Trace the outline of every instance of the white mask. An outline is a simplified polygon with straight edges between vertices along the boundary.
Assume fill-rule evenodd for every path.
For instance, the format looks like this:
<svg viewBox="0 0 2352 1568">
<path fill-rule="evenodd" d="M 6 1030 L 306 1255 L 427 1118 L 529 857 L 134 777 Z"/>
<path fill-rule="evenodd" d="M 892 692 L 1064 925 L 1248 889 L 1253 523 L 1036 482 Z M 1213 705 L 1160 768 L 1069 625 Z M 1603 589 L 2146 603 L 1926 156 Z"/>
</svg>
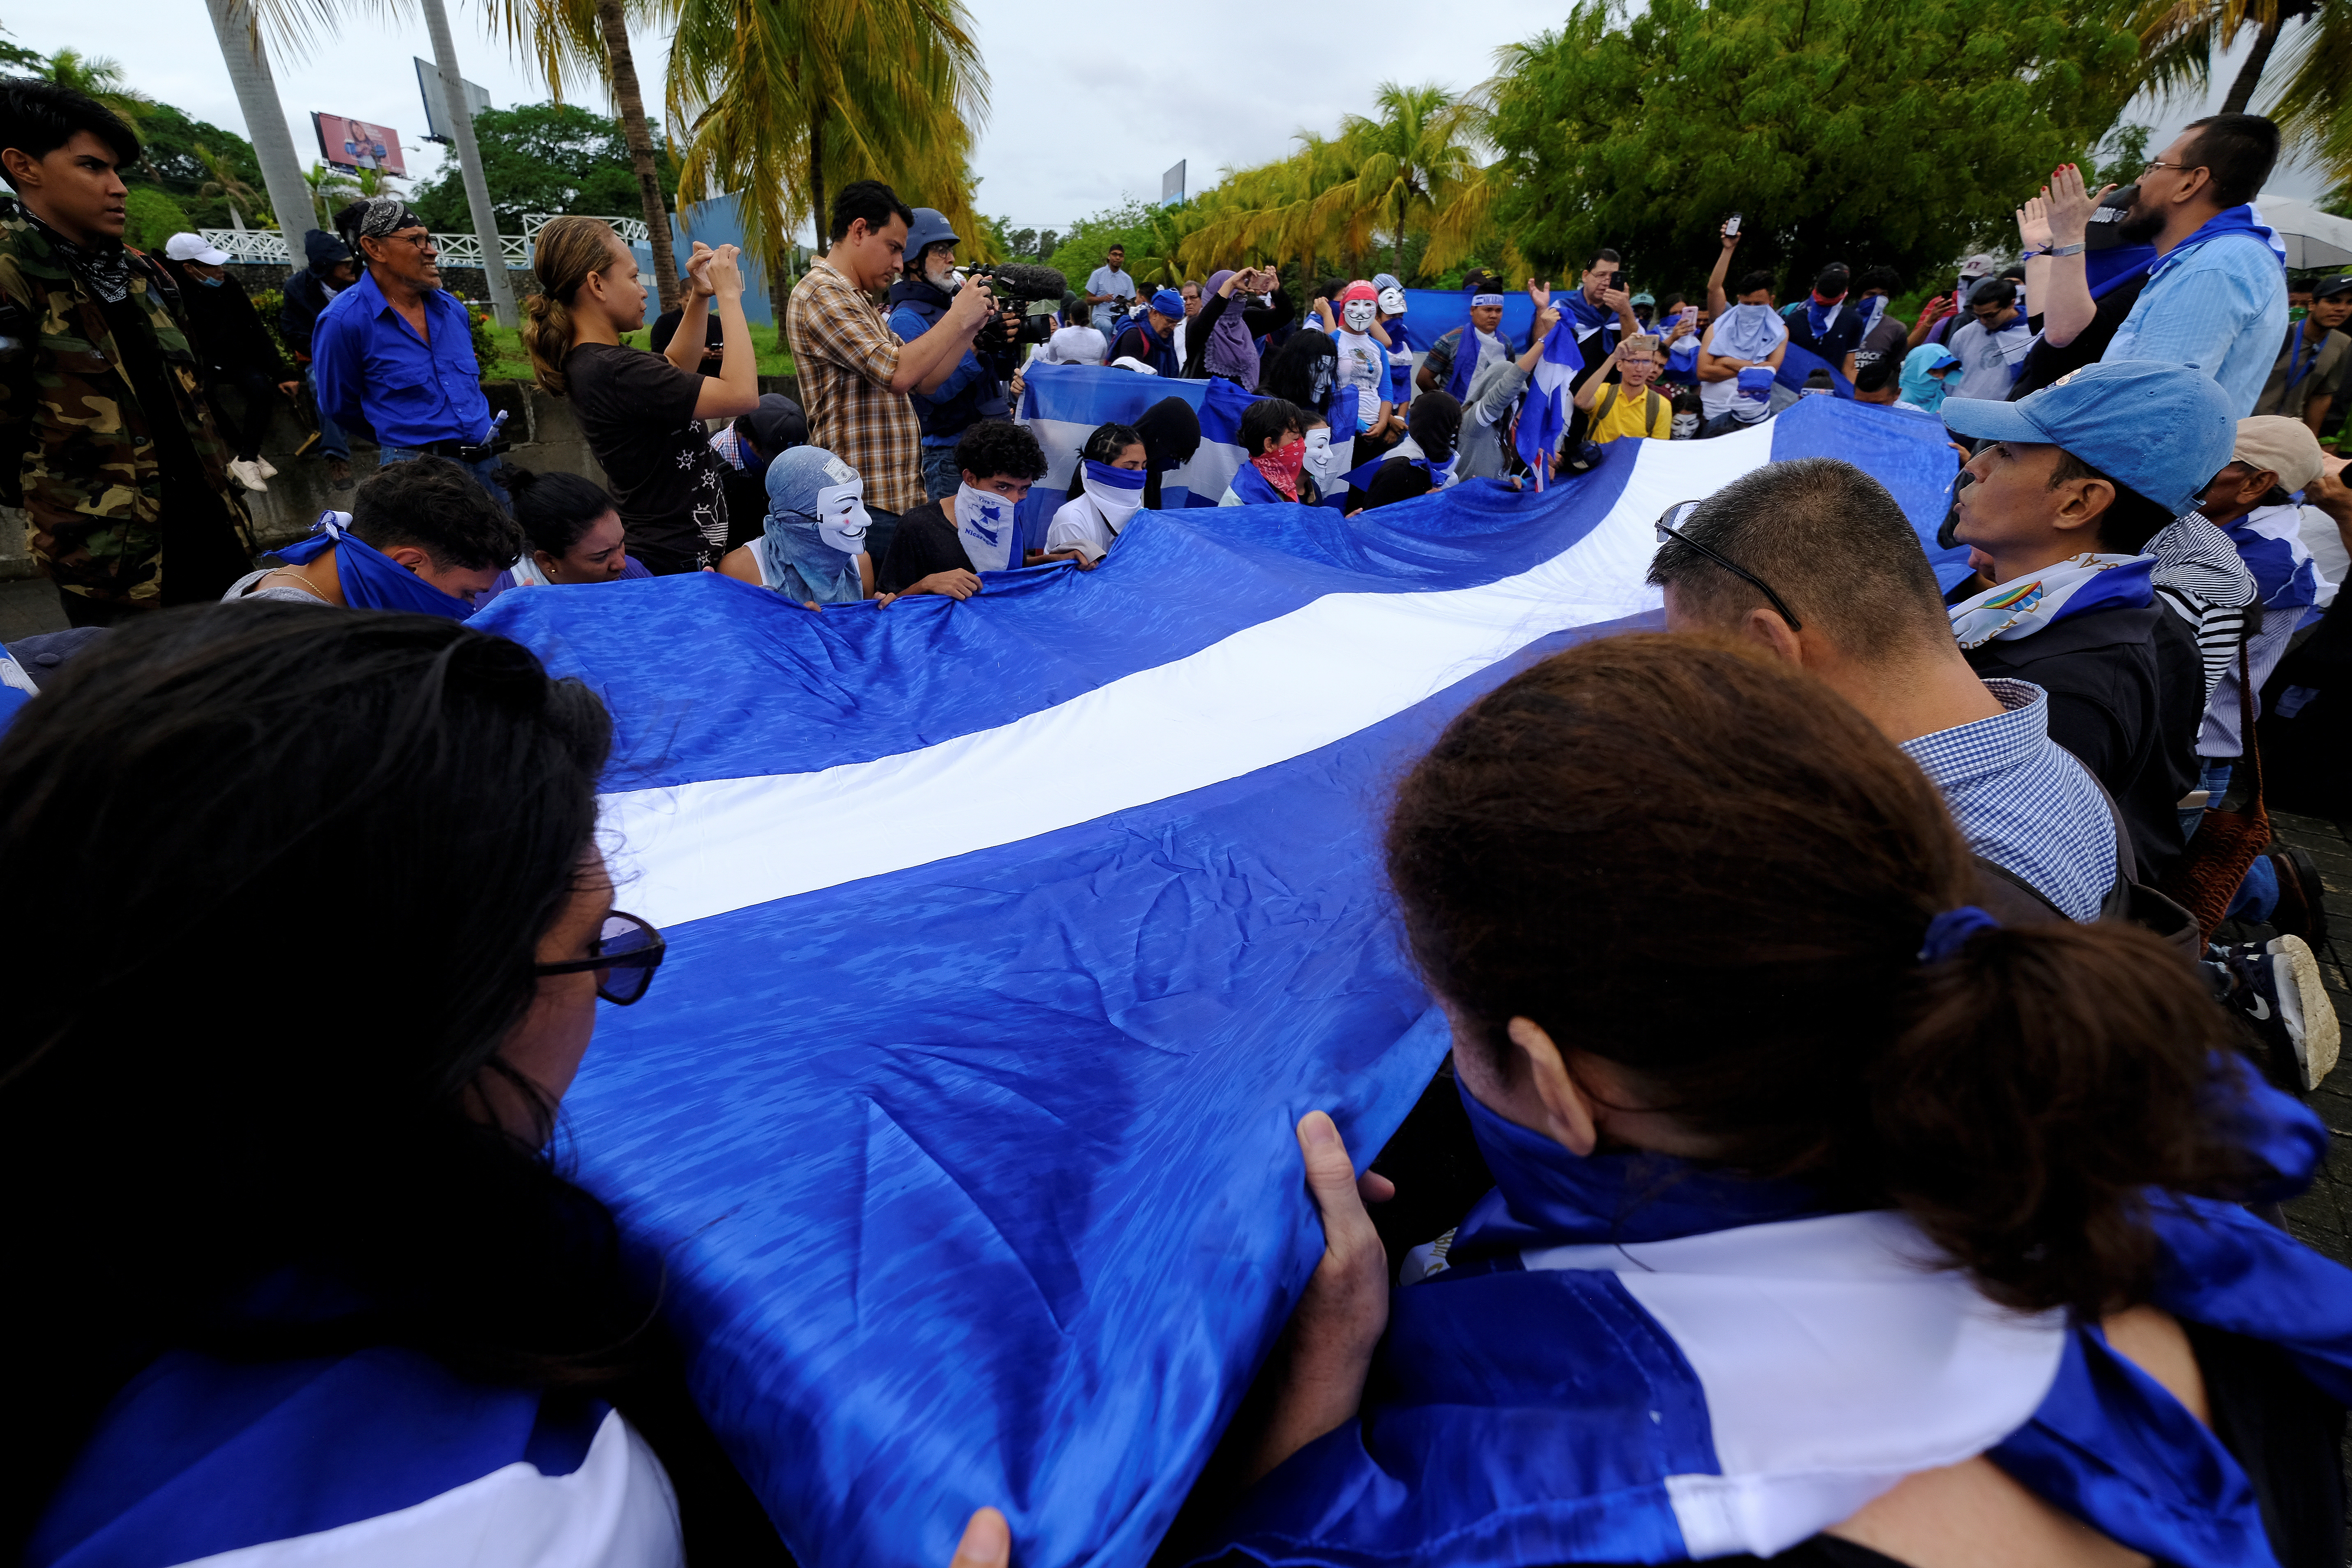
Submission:
<svg viewBox="0 0 2352 1568">
<path fill-rule="evenodd" d="M 824 543 L 845 553 L 855 554 L 863 551 L 871 520 L 862 503 L 863 478 L 853 478 L 846 482 L 821 489 L 817 494 L 817 526 Z"/>
<path fill-rule="evenodd" d="M 1672 438 L 1681 440 L 1693 438 L 1696 434 L 1700 422 L 1700 417 L 1697 414 L 1677 413 L 1672 416 Z"/>
<path fill-rule="evenodd" d="M 1360 333 L 1365 331 L 1372 325 L 1377 314 L 1377 307 L 1374 301 L 1359 300 L 1348 301 L 1342 308 L 1342 319 L 1350 331 Z"/>
<path fill-rule="evenodd" d="M 996 492 L 981 489 L 961 483 L 952 504 L 960 540 L 975 570 L 984 572 L 1008 570 L 1017 531 L 1014 518 L 1015 503 Z"/>
<path fill-rule="evenodd" d="M 1323 488 L 1330 473 L 1334 458 L 1330 430 L 1327 427 L 1317 427 L 1305 432 L 1306 453 L 1302 460 L 1302 470 L 1315 479 L 1318 489 Z"/>
</svg>

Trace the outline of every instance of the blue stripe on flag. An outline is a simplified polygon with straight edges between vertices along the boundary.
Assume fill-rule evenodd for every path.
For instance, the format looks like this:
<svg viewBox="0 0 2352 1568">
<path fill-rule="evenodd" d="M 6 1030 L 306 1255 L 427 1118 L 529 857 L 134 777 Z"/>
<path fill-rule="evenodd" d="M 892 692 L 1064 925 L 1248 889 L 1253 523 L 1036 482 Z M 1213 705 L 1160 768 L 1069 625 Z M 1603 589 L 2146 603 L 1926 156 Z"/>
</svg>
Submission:
<svg viewBox="0 0 2352 1568">
<path fill-rule="evenodd" d="M 1290 1128 L 1307 1108 L 1329 1108 L 1363 1162 L 1400 1122 L 1445 1048 L 1443 1027 L 1403 964 L 1379 881 L 1376 823 L 1390 780 L 1461 705 L 1530 660 L 1584 636 L 1656 621 L 1657 594 L 1642 584 L 1658 512 L 1780 457 L 1822 448 L 1878 466 L 1915 521 L 1933 514 L 1953 463 L 1937 425 L 1815 398 L 1764 426 L 1705 443 L 1626 442 L 1625 460 L 1536 496 L 1478 481 L 1345 521 L 1326 509 L 1265 506 L 1141 517 L 1099 570 L 994 574 L 980 597 L 807 612 L 711 574 L 501 596 L 475 624 L 519 637 L 607 695 L 621 739 L 603 821 L 628 907 L 669 928 L 672 958 L 645 1004 L 608 1014 L 564 1110 L 583 1180 L 614 1205 L 638 1255 L 666 1268 L 666 1302 L 710 1422 L 810 1568 L 944 1560 L 971 1508 L 1003 1506 L 1032 1568 L 1147 1558 L 1321 1254 Z"/>
</svg>

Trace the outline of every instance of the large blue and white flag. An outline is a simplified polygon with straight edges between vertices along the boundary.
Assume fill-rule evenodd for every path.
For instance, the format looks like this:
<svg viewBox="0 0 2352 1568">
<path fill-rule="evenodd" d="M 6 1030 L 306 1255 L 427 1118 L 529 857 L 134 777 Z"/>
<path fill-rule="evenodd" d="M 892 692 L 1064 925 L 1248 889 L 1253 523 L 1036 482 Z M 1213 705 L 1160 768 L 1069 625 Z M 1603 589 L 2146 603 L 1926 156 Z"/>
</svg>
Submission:
<svg viewBox="0 0 2352 1568">
<path fill-rule="evenodd" d="M 943 1562 L 974 1507 L 1003 1507 L 1028 1568 L 1143 1562 L 1164 1531 L 1323 1250 L 1291 1127 L 1321 1106 L 1367 1162 L 1402 1120 L 1446 1050 L 1446 1035 L 1386 918 L 1376 835 L 1386 784 L 1464 704 L 1528 662 L 1589 636 L 1657 624 L 1659 597 L 1643 584 L 1659 514 L 1779 457 L 1839 455 L 1877 474 L 1931 540 L 1956 463 L 1937 425 L 1878 408 L 1812 399 L 1761 428 L 1704 443 L 1654 442 L 1539 496 L 1485 479 L 1355 517 L 1289 504 L 1140 513 L 1100 567 L 986 574 L 980 596 L 807 609 L 715 574 L 503 595 L 477 618 L 603 693 L 617 728 L 604 818 L 625 907 L 666 928 L 671 956 L 643 1004 L 608 1011 L 564 1112 L 582 1176 L 666 1277 L 665 1301 L 709 1420 L 810 1568 Z"/>
</svg>

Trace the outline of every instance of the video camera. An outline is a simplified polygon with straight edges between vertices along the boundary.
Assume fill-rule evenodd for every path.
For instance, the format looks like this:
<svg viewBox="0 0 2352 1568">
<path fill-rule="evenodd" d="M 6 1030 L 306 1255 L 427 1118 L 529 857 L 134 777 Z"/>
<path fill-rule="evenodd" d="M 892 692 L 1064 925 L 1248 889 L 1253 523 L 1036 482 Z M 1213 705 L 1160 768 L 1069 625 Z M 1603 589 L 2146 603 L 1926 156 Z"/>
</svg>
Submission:
<svg viewBox="0 0 2352 1568">
<path fill-rule="evenodd" d="M 1055 268 L 1020 263 L 1000 263 L 971 267 L 965 275 L 984 279 L 999 300 L 1016 300 L 1024 305 L 1048 300 L 1060 303 L 1068 289 L 1064 275 Z M 988 347 L 1003 352 L 1024 343 L 1047 342 L 1060 323 L 1055 317 L 1023 313 L 1014 327 L 983 331 L 982 338 L 995 340 Z"/>
</svg>

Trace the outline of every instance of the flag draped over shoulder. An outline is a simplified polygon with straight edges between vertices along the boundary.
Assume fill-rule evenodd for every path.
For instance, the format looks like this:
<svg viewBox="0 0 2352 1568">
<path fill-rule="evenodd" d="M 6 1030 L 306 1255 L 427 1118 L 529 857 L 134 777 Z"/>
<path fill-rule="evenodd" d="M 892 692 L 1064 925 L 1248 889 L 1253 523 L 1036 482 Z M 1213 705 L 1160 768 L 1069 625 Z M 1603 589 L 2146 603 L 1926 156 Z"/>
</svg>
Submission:
<svg viewBox="0 0 2352 1568">
<path fill-rule="evenodd" d="M 603 821 L 624 907 L 665 927 L 671 955 L 645 1002 L 605 1013 L 564 1115 L 582 1181 L 613 1205 L 645 1266 L 665 1268 L 665 1305 L 710 1424 L 810 1568 L 944 1562 L 972 1508 L 1003 1507 L 1028 1568 L 1143 1561 L 1160 1539 L 1322 1252 L 1291 1128 L 1308 1109 L 1330 1110 L 1360 1163 L 1379 1151 L 1438 1067 L 1447 1037 L 1390 927 L 1375 847 L 1385 787 L 1463 705 L 1531 661 L 1583 637 L 1658 621 L 1645 574 L 1658 514 L 1779 457 L 1842 455 L 1881 478 L 1931 541 L 1955 463 L 1937 422 L 1816 398 L 1761 427 L 1706 443 L 1655 443 L 1538 496 L 1483 479 L 1356 517 L 1286 504 L 1141 513 L 1098 569 L 990 573 L 981 596 L 807 609 L 713 574 L 504 595 L 476 618 L 603 693 L 617 727 Z"/>
<path fill-rule="evenodd" d="M 1532 468 L 1546 472 L 1546 459 L 1556 458 L 1571 419 L 1575 381 L 1584 369 L 1581 345 L 1576 334 L 1572 319 L 1564 314 L 1545 337 L 1540 357 L 1529 379 L 1517 426 L 1516 444 L 1519 456 Z"/>
</svg>

